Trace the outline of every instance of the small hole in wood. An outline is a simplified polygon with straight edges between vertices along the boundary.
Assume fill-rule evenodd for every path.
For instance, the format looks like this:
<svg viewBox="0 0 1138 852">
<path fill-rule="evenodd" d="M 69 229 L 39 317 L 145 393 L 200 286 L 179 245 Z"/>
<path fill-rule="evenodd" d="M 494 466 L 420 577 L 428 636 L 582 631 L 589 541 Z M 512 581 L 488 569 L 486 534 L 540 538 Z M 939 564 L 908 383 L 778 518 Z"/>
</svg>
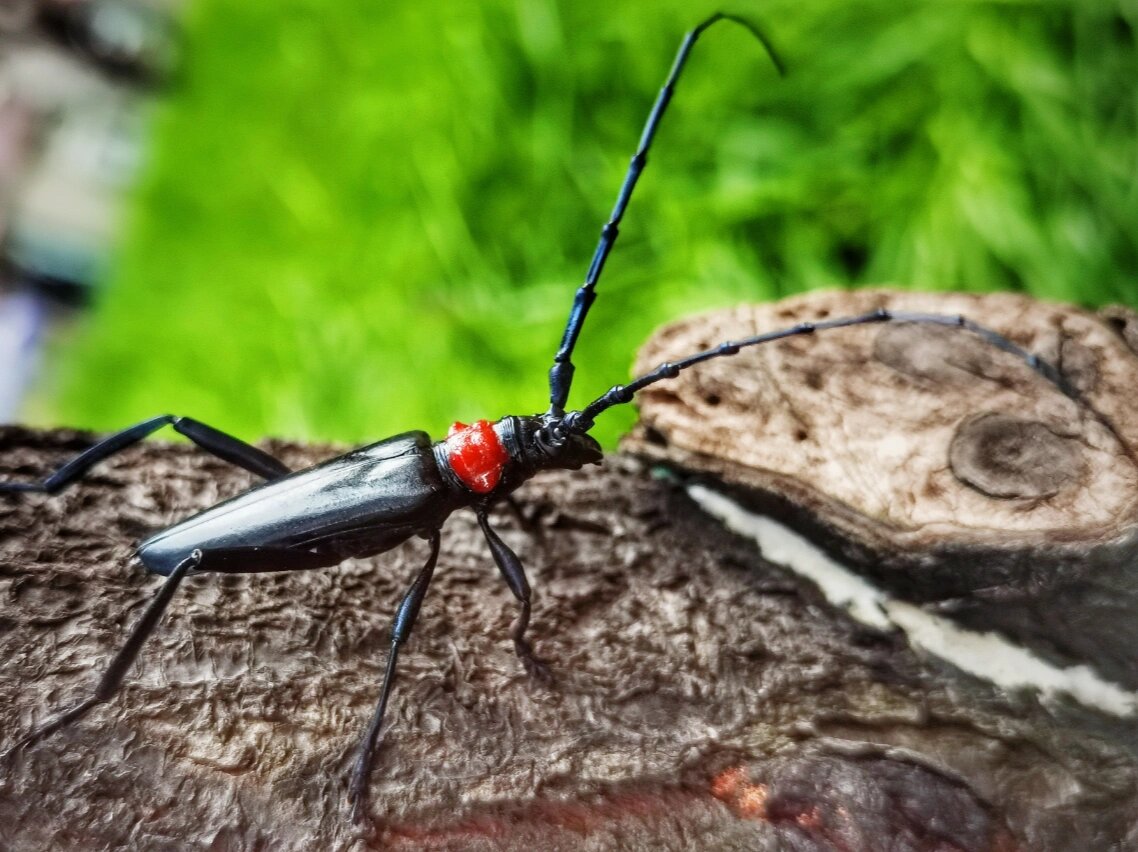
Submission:
<svg viewBox="0 0 1138 852">
<path fill-rule="evenodd" d="M 1119 316 L 1108 316 L 1105 321 L 1117 334 L 1122 335 L 1125 331 L 1128 324 L 1127 320 L 1123 317 Z"/>
</svg>

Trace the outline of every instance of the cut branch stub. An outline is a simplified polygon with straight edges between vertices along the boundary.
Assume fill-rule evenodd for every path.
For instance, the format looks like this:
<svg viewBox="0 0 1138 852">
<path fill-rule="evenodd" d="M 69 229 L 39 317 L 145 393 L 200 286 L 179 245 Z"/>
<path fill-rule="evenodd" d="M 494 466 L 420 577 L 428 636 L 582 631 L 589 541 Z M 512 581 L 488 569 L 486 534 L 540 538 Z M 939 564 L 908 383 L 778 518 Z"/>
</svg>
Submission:
<svg viewBox="0 0 1138 852">
<path fill-rule="evenodd" d="M 875 308 L 964 315 L 1053 364 L 1081 399 L 1072 400 L 1018 358 L 961 329 L 914 324 L 867 325 L 795 338 L 712 361 L 640 394 L 640 421 L 624 448 L 691 472 L 714 476 L 745 501 L 800 528 L 895 591 L 920 602 L 951 602 L 960 618 L 976 627 L 1004 629 L 1065 662 L 1084 661 L 1130 686 L 1138 685 L 1138 582 L 1131 567 L 1138 552 L 1138 396 L 1138 357 L 1123 338 L 1119 320 L 1013 295 L 920 294 L 878 290 L 810 294 L 771 305 L 745 306 L 685 320 L 659 330 L 640 352 L 636 373 L 726 339 L 737 339 L 794 323 L 863 313 Z M 1093 609 L 1096 601 L 1109 601 L 1110 613 Z"/>
</svg>

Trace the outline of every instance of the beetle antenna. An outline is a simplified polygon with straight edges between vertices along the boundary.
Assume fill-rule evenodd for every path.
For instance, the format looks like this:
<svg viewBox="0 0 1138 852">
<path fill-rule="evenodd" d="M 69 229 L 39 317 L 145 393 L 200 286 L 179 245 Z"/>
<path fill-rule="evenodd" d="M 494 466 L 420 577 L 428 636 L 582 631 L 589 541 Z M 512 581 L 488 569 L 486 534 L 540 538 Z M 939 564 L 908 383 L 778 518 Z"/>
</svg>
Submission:
<svg viewBox="0 0 1138 852">
<path fill-rule="evenodd" d="M 704 31 L 721 20 L 732 21 L 747 29 L 763 46 L 779 73 L 784 74 L 784 65 L 768 39 L 756 25 L 742 17 L 717 12 L 700 23 L 684 37 L 670 72 L 650 112 L 608 221 L 602 228 L 601 235 L 583 284 L 577 290 L 560 345 L 549 373 L 550 397 L 550 415 L 561 416 L 569 394 L 574 372 L 571 356 L 589 310 L 595 298 L 595 287 L 619 232 L 619 227 L 639 177 L 647 162 L 647 154 L 694 44 Z"/>
<path fill-rule="evenodd" d="M 727 341 L 715 347 L 673 362 L 666 362 L 626 385 L 616 385 L 578 412 L 572 412 L 565 416 L 563 428 L 567 431 L 582 433 L 591 429 L 597 416 L 612 407 L 630 402 L 636 392 L 665 379 L 673 378 L 686 369 L 717 357 L 734 355 L 745 348 L 818 331 L 873 323 L 906 322 L 956 327 L 972 332 L 994 347 L 1016 356 L 1054 385 L 1065 395 L 1081 405 L 1082 399 L 1054 366 L 1013 343 L 1005 337 L 960 315 L 900 312 L 881 308 L 866 314 L 815 322 L 808 322 L 734 341 Z"/>
</svg>

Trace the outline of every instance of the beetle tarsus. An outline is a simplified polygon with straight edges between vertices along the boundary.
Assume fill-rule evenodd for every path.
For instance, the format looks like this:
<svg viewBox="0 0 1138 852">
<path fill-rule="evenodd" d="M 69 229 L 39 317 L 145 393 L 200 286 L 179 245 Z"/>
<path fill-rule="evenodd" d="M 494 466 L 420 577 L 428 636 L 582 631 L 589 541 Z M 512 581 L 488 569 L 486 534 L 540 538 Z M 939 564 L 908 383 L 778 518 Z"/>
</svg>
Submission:
<svg viewBox="0 0 1138 852">
<path fill-rule="evenodd" d="M 552 670 L 547 663 L 535 655 L 528 641 L 515 638 L 514 643 L 516 653 L 530 679 L 543 686 L 552 685 L 554 679 Z"/>
<path fill-rule="evenodd" d="M 27 749 L 85 715 L 92 708 L 104 701 L 97 696 L 92 696 L 67 710 L 27 734 L 13 745 L 0 756 L 0 761 L 7 761 L 16 753 Z"/>
<path fill-rule="evenodd" d="M 42 483 L 4 482 L 0 484 L 0 493 L 16 493 L 45 492 L 46 490 Z"/>
</svg>

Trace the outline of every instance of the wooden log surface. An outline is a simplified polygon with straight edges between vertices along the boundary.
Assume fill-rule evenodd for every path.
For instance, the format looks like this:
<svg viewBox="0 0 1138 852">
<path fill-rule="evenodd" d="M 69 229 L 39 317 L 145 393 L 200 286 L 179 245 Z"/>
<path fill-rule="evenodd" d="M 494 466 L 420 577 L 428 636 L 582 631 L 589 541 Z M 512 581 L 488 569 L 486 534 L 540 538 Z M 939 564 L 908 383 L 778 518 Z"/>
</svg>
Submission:
<svg viewBox="0 0 1138 852">
<path fill-rule="evenodd" d="M 756 548 L 698 509 L 682 488 L 618 453 L 597 470 L 539 476 L 518 494 L 535 531 L 521 530 L 510 513 L 494 513 L 494 524 L 527 565 L 536 596 L 533 641 L 556 675 L 550 688 L 529 684 L 506 638 L 515 610 L 470 513 L 459 513 L 447 523 L 435 581 L 404 654 L 372 785 L 371 824 L 351 827 L 344 798 L 351 757 L 376 699 L 394 605 L 425 557 L 423 541 L 383 556 L 307 573 L 190 577 L 117 698 L 75 725 L 0 764 L 0 849 L 86 849 L 636 849 L 1077 851 L 1138 849 L 1138 757 L 1132 730 L 1061 723 L 1030 694 L 1007 694 L 911 650 L 898 633 L 869 630 L 828 605 L 814 586 L 763 560 Z M 84 481 L 58 496 L 0 494 L 0 749 L 56 708 L 85 696 L 159 582 L 130 561 L 139 537 L 250 485 L 251 478 L 187 445 L 148 442 L 99 466 Z M 0 478 L 32 479 L 90 443 L 90 434 L 0 428 Z M 334 450 L 276 443 L 265 446 L 294 467 L 317 461 Z"/>
<path fill-rule="evenodd" d="M 1065 665 L 1086 664 L 1131 689 L 1138 687 L 1138 362 L 1134 314 L 1122 308 L 1099 314 L 1010 294 L 974 295 L 866 291 L 814 293 L 768 305 L 745 306 L 684 320 L 658 331 L 639 353 L 636 373 L 716 343 L 802 322 L 864 313 L 877 308 L 965 315 L 1054 364 L 1079 398 L 1074 401 L 1018 359 L 965 330 L 917 324 L 866 325 L 785 340 L 706 363 L 675 380 L 652 386 L 639 396 L 640 420 L 624 449 L 712 479 L 752 508 L 779 517 L 889 589 L 979 630 L 999 629 Z"/>
</svg>

